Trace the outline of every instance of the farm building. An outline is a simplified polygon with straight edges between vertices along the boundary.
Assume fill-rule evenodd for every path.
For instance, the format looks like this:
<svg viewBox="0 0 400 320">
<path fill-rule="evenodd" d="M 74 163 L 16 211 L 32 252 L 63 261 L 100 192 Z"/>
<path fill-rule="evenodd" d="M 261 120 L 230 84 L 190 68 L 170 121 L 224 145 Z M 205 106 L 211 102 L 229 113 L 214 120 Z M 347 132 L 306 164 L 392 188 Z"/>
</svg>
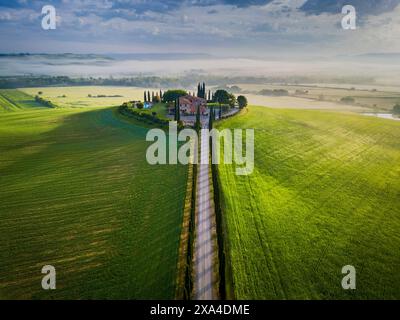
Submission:
<svg viewBox="0 0 400 320">
<path fill-rule="evenodd" d="M 149 102 L 144 102 L 144 109 L 151 109 L 153 107 L 153 103 Z"/>
<path fill-rule="evenodd" d="M 193 115 L 197 113 L 197 108 L 200 107 L 200 113 L 204 115 L 207 114 L 207 103 L 206 99 L 201 98 L 189 95 L 185 95 L 187 96 L 180 97 L 179 100 L 179 108 L 182 113 L 187 114 L 191 114 Z"/>
</svg>

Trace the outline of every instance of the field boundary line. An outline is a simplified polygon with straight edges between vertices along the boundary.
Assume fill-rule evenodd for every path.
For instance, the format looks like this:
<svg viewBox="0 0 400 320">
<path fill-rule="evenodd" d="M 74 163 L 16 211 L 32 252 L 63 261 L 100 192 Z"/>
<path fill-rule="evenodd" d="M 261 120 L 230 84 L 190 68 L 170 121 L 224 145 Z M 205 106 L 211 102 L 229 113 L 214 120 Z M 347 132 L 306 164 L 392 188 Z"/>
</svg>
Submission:
<svg viewBox="0 0 400 320">
<path fill-rule="evenodd" d="M 192 278 L 192 269 L 193 237 L 193 220 L 195 201 L 194 202 L 195 188 L 195 180 L 196 169 L 194 164 L 190 164 L 188 167 L 188 174 L 185 199 L 182 228 L 180 239 L 178 258 L 177 272 L 175 296 L 175 300 L 189 300 L 191 296 L 192 286 L 193 281 Z"/>
<path fill-rule="evenodd" d="M 22 108 L 21 108 L 17 105 L 16 105 L 14 101 L 13 101 L 5 95 L 2 93 L 0 93 L 0 96 L 9 103 L 11 104 L 9 105 L 11 105 L 18 110 L 22 110 Z M 11 111 L 15 111 L 13 108 L 12 110 L 8 110 Z"/>
<path fill-rule="evenodd" d="M 219 170 L 219 166 L 215 164 L 211 164 L 212 192 L 214 207 L 214 211 L 216 222 L 217 245 L 219 270 L 219 295 L 222 300 L 236 300 L 233 273 L 232 263 L 228 238 L 228 229 L 226 221 L 224 217 L 224 210 L 225 206 L 224 199 L 224 195 L 220 178 Z M 249 111 L 248 108 L 244 108 L 230 117 L 221 119 L 215 122 L 219 124 L 230 118 L 242 116 L 246 115 Z M 212 150 L 211 139 L 210 141 L 210 150 Z"/>
<path fill-rule="evenodd" d="M 213 190 L 213 199 L 215 211 L 217 237 L 218 247 L 219 277 L 219 293 L 222 300 L 235 300 L 235 293 L 231 258 L 228 240 L 228 230 L 226 222 L 224 218 L 224 200 L 222 186 L 220 180 L 218 165 L 211 165 L 211 170 Z"/>
<path fill-rule="evenodd" d="M 213 210 L 212 229 L 212 242 L 215 249 L 213 253 L 213 258 L 214 263 L 213 268 L 213 273 L 215 281 L 213 290 L 215 295 L 221 299 L 223 297 L 220 288 L 221 283 L 220 268 L 221 265 L 220 260 L 218 237 L 217 221 L 216 212 L 214 192 L 214 188 L 212 168 L 212 157 L 210 152 L 209 157 L 210 164 L 208 172 L 208 176 L 210 187 L 210 202 L 212 206 Z"/>
</svg>

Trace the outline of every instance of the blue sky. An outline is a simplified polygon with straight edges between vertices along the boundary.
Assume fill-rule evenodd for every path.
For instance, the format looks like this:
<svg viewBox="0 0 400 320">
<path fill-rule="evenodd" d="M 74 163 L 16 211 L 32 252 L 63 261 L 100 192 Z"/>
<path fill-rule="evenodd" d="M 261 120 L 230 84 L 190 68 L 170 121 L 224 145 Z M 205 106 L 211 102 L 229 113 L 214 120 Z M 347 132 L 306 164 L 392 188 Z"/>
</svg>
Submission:
<svg viewBox="0 0 400 320">
<path fill-rule="evenodd" d="M 83 52 L 87 53 L 132 52 L 200 52 L 220 55 L 259 56 L 302 54 L 329 55 L 352 54 L 371 52 L 400 52 L 400 0 L 336 0 L 188 0 L 184 1 L 172 0 L 78 0 L 34 1 L 24 0 L 10 1 L 0 0 L 0 52 Z M 358 29 L 354 31 L 345 31 L 340 28 L 341 9 L 344 4 L 351 4 L 356 7 L 358 15 Z M 57 11 L 58 21 L 56 30 L 44 31 L 41 27 L 41 7 L 49 4 L 53 5 Z"/>
</svg>

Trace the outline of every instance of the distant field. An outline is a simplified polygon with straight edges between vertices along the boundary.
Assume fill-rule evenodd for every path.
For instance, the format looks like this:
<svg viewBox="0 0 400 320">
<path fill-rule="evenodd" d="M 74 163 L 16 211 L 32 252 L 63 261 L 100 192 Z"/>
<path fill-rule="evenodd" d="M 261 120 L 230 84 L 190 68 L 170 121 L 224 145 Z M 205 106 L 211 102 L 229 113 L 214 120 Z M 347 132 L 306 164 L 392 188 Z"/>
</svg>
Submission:
<svg viewBox="0 0 400 320">
<path fill-rule="evenodd" d="M 144 155 L 148 144 L 145 140 L 146 129 L 123 122 L 114 116 L 112 108 L 25 108 L 16 112 L 3 112 L 0 117 L 0 299 L 129 299 L 168 299 L 174 297 L 177 258 L 187 173 L 185 166 L 149 166 Z M 57 290 L 49 292 L 41 289 L 41 268 L 48 264 L 55 266 L 57 273 Z M 72 97 L 75 88 L 63 88 L 62 92 Z M 44 89 L 44 94 L 50 94 L 50 89 Z M 11 94 L 18 97 L 20 92 L 16 91 Z M 14 103 L 23 106 L 18 98 Z M 101 93 L 93 89 L 87 92 Z"/>
<path fill-rule="evenodd" d="M 255 128 L 255 172 L 249 176 L 236 176 L 232 166 L 220 165 L 219 170 L 223 193 L 224 211 L 228 226 L 228 241 L 230 245 L 236 298 L 242 299 L 400 299 L 400 275 L 398 271 L 400 263 L 400 122 L 346 114 L 312 111 L 290 110 L 279 110 L 252 106 L 247 113 L 224 121 L 219 128 Z M 346 265 L 354 265 L 357 271 L 357 290 L 347 292 L 341 288 L 341 268 Z"/>
<path fill-rule="evenodd" d="M 81 87 L 54 87 L 32 88 L 25 88 L 20 90 L 34 96 L 40 91 L 42 92 L 42 96 L 50 100 L 57 105 L 63 107 L 70 107 L 74 108 L 85 107 L 103 107 L 118 106 L 127 101 L 134 100 L 139 100 L 143 101 L 144 97 L 144 90 L 159 92 L 159 89 L 150 88 L 122 87 L 85 86 Z M 114 96 L 116 95 L 122 97 L 105 97 L 97 98 L 98 95 Z"/>
<path fill-rule="evenodd" d="M 353 112 L 358 113 L 367 112 L 371 112 L 375 111 L 371 108 L 368 108 L 357 106 L 348 105 L 335 102 L 327 101 L 322 101 L 312 100 L 307 98 L 287 96 L 288 97 L 274 97 L 264 96 L 252 94 L 245 94 L 248 100 L 251 105 L 265 106 L 270 108 L 279 109 L 294 109 L 313 110 L 336 111 Z"/>
<path fill-rule="evenodd" d="M 372 87 L 368 89 L 360 89 L 356 87 L 352 87 L 346 88 L 299 85 L 287 85 L 235 84 L 245 91 L 250 103 L 256 105 L 262 105 L 277 108 L 314 109 L 361 112 L 378 111 L 390 111 L 396 103 L 400 103 L 400 92 L 396 91 L 381 91 L 386 88 L 377 87 L 377 89 Z M 288 90 L 290 94 L 296 96 L 284 97 L 273 97 L 258 95 L 257 93 L 264 89 L 284 89 Z M 340 102 L 341 98 L 350 96 L 355 99 L 355 104 L 345 104 Z"/>
</svg>

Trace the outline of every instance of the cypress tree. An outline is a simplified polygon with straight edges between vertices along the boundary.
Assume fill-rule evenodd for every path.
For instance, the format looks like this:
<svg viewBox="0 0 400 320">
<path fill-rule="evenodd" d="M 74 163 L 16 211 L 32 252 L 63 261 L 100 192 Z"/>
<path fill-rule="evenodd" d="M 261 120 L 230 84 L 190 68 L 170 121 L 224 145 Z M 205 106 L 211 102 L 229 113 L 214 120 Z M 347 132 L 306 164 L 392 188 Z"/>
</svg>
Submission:
<svg viewBox="0 0 400 320">
<path fill-rule="evenodd" d="M 180 117 L 180 110 L 179 99 L 180 98 L 176 99 L 177 111 L 177 121 L 179 122 L 181 120 Z"/>
<path fill-rule="evenodd" d="M 174 108 L 175 112 L 174 113 L 174 121 L 177 121 L 177 106 L 176 101 L 175 99 Z"/>
<path fill-rule="evenodd" d="M 197 106 L 197 110 L 196 117 L 195 127 L 196 131 L 200 131 L 201 127 L 200 118 L 200 106 Z"/>
<path fill-rule="evenodd" d="M 144 91 L 144 102 L 147 102 L 147 98 L 146 91 Z"/>
<path fill-rule="evenodd" d="M 214 121 L 213 117 L 214 111 L 213 112 L 213 107 L 212 105 L 210 109 L 209 122 L 209 130 L 212 130 L 213 126 L 213 119 Z"/>
<path fill-rule="evenodd" d="M 149 90 L 147 94 L 148 96 L 148 100 L 146 101 L 151 102 L 151 99 L 150 92 Z"/>
</svg>

